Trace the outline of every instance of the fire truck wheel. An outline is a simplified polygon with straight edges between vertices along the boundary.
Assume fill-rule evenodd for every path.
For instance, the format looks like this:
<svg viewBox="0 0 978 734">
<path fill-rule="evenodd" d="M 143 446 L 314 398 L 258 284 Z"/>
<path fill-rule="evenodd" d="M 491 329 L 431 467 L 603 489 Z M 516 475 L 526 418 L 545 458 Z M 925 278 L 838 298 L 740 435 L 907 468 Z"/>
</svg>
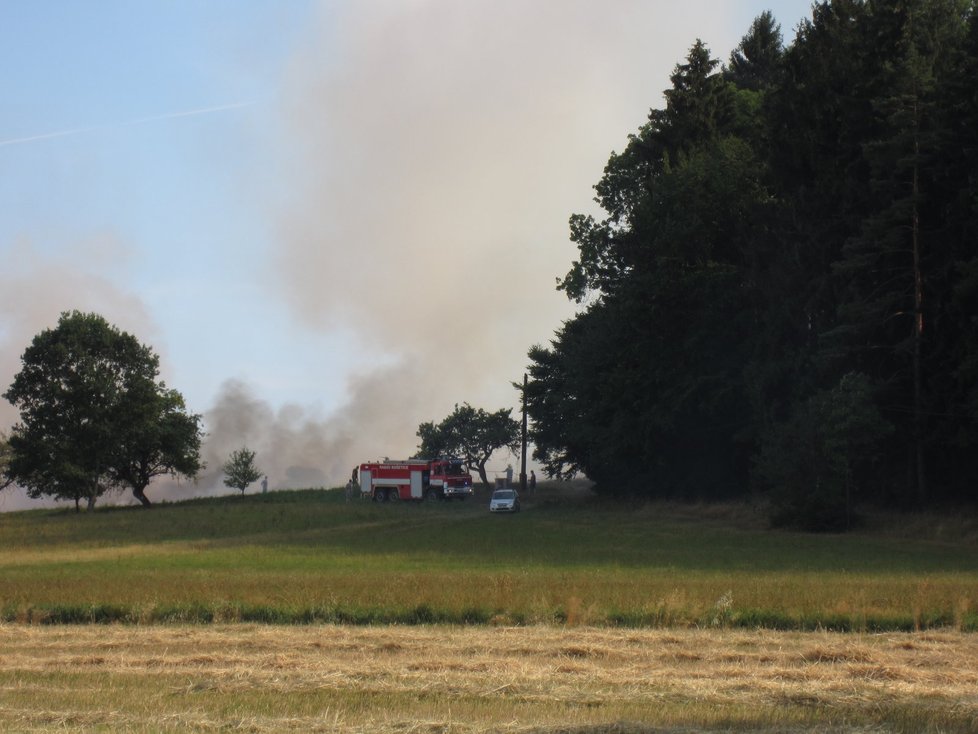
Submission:
<svg viewBox="0 0 978 734">
<path fill-rule="evenodd" d="M 388 490 L 388 494 L 387 495 L 388 501 L 396 501 L 400 499 L 397 489 L 392 488 Z"/>
<path fill-rule="evenodd" d="M 438 497 L 437 490 L 429 488 L 424 495 L 424 500 L 429 503 L 435 501 Z"/>
</svg>

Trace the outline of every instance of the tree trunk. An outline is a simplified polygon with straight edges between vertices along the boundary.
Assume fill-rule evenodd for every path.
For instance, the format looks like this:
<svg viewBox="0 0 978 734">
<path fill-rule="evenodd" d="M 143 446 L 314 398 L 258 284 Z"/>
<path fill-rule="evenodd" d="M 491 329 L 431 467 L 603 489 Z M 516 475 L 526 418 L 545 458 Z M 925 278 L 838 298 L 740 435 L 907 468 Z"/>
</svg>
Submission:
<svg viewBox="0 0 978 734">
<path fill-rule="evenodd" d="M 925 506 L 927 498 L 927 491 L 923 442 L 924 438 L 922 380 L 922 342 L 924 326 L 923 305 L 923 280 L 919 236 L 920 225 L 918 205 L 919 191 L 919 166 L 920 146 L 916 129 L 914 135 L 914 155 L 912 206 L 912 241 L 914 284 L 913 362 L 913 425 L 916 471 L 916 501 L 921 508 Z M 914 107 L 914 124 L 916 128 L 919 112 L 915 100 Z"/>
<path fill-rule="evenodd" d="M 526 404 L 526 397 L 528 380 L 527 373 L 524 373 L 521 395 L 522 416 L 521 431 L 521 468 L 519 480 L 520 480 L 520 492 L 525 493 L 527 489 L 527 440 L 528 428 Z"/>
<path fill-rule="evenodd" d="M 100 461 L 96 460 L 95 469 L 89 488 L 89 493 L 87 499 L 87 511 L 92 513 L 99 493 Z"/>
<path fill-rule="evenodd" d="M 489 481 L 486 473 L 485 464 L 487 462 L 476 462 L 476 469 L 479 475 L 481 481 L 486 488 L 491 488 L 491 485 Z"/>
<path fill-rule="evenodd" d="M 152 503 L 146 496 L 144 492 L 144 488 L 133 487 L 133 494 L 135 498 L 139 500 L 144 507 L 148 508 L 152 507 Z"/>
</svg>

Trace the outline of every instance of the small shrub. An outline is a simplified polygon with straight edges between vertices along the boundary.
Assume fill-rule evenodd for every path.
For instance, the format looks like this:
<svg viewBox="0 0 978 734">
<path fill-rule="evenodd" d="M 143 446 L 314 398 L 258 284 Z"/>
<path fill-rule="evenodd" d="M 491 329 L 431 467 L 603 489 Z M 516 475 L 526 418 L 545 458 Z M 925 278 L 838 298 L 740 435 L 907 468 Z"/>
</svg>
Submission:
<svg viewBox="0 0 978 734">
<path fill-rule="evenodd" d="M 713 616 L 711 620 L 711 625 L 715 627 L 725 627 L 729 626 L 731 619 L 731 609 L 733 601 L 732 591 L 728 591 L 720 597 L 714 605 Z"/>
</svg>

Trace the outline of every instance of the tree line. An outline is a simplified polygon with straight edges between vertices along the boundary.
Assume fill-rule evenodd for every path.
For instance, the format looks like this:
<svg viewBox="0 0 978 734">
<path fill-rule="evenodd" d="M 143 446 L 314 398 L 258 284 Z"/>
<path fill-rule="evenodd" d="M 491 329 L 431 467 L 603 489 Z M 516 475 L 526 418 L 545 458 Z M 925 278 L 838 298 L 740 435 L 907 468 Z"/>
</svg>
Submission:
<svg viewBox="0 0 978 734">
<path fill-rule="evenodd" d="M 601 215 L 572 215 L 569 228 L 579 256 L 557 287 L 583 307 L 548 343 L 531 348 L 527 397 L 536 457 L 552 477 L 584 472 L 605 493 L 711 500 L 761 493 L 770 498 L 774 521 L 817 529 L 848 526 L 854 505 L 871 502 L 917 507 L 976 498 L 978 421 L 978 13 L 971 0 L 834 0 L 815 4 L 787 47 L 771 13 L 760 14 L 724 65 L 698 40 L 674 70 L 662 109 L 654 109 L 621 152 L 613 152 L 595 189 Z"/>
</svg>

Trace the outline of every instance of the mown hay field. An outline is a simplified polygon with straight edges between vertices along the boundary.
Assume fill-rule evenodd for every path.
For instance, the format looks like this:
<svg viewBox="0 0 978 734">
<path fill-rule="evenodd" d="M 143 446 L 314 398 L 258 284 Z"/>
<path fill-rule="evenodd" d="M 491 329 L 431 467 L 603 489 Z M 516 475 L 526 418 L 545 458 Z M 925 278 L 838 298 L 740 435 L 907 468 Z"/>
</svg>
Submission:
<svg viewBox="0 0 978 734">
<path fill-rule="evenodd" d="M 735 630 L 631 630 L 578 627 L 251 625 L 193 626 L 0 626 L 0 729 L 7 731 L 108 731 L 153 732 L 214 731 L 271 732 L 668 732 L 715 731 L 964 733 L 978 731 L 978 636 L 952 632 L 868 634 L 812 633 Z"/>
</svg>

